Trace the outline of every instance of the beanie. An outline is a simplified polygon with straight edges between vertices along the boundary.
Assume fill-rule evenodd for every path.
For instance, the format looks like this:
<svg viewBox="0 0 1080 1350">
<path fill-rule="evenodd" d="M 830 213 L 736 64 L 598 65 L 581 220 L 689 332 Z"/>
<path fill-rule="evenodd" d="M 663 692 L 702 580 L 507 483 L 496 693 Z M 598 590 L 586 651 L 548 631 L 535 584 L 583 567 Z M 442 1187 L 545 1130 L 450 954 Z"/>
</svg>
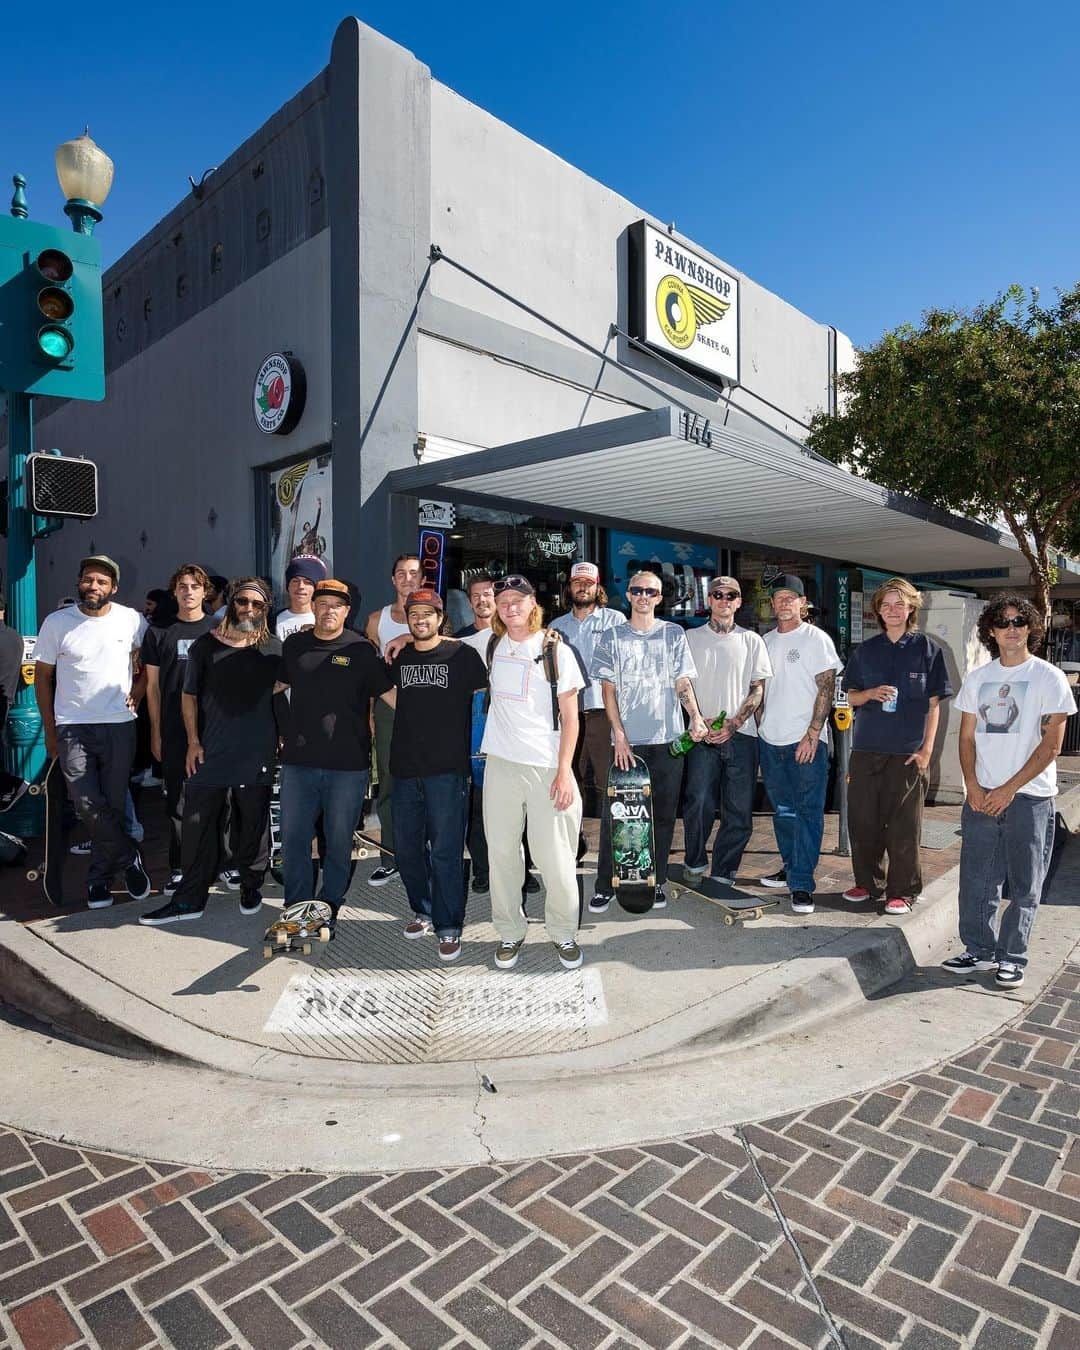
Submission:
<svg viewBox="0 0 1080 1350">
<path fill-rule="evenodd" d="M 328 578 L 328 568 L 321 558 L 315 555 L 303 554 L 292 557 L 285 571 L 285 582 L 287 586 L 290 581 L 297 577 L 302 577 L 316 584 Z"/>
</svg>

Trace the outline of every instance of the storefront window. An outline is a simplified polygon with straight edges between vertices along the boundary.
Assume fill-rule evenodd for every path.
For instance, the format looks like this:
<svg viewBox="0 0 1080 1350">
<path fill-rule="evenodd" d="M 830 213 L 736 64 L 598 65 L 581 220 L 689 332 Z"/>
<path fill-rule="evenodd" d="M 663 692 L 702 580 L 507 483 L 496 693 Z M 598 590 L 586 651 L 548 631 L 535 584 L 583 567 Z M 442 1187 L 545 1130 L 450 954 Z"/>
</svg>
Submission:
<svg viewBox="0 0 1080 1350">
<path fill-rule="evenodd" d="M 267 556 L 269 578 L 280 596 L 286 566 L 291 558 L 299 554 L 314 554 L 325 559 L 329 568 L 332 555 L 332 475 L 330 454 L 265 472 L 268 511 Z"/>
</svg>

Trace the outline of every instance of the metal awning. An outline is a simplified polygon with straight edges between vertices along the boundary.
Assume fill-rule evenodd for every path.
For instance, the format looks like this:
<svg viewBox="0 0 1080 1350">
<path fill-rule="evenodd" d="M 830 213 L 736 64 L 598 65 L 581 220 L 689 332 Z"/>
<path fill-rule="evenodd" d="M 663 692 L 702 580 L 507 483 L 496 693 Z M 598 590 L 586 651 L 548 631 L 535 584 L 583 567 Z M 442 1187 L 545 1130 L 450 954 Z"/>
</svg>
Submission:
<svg viewBox="0 0 1080 1350">
<path fill-rule="evenodd" d="M 540 514 L 550 513 L 578 520 L 621 524 L 662 536 L 720 539 L 848 562 L 899 573 L 1007 568 L 1026 579 L 1027 566 L 1014 539 L 989 525 L 948 513 L 858 478 L 780 436 L 762 440 L 668 405 L 619 418 L 393 472 L 387 477 L 390 490 L 428 496 L 442 492 Z"/>
</svg>

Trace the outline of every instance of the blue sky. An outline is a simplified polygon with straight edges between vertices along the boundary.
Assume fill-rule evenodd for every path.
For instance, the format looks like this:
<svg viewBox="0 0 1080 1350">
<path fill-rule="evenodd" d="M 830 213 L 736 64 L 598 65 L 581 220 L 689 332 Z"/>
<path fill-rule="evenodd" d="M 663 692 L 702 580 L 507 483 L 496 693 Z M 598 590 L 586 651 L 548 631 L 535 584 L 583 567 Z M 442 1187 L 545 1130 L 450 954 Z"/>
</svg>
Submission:
<svg viewBox="0 0 1080 1350">
<path fill-rule="evenodd" d="M 353 8 L 361 19 L 412 50 L 440 80 L 658 216 L 822 322 L 833 323 L 862 345 L 932 305 L 971 306 L 1015 282 L 1051 291 L 1080 280 L 1076 225 L 1080 212 L 1080 100 L 1075 62 L 1080 43 L 1080 4 L 1063 2 L 860 4 L 641 3 L 463 4 L 379 2 Z M 89 122 L 93 136 L 117 162 L 116 180 L 99 234 L 108 262 L 116 258 L 187 192 L 186 176 L 218 163 L 327 62 L 333 31 L 347 10 L 341 1 L 196 3 L 180 5 L 84 4 L 19 5 L 1 19 L 6 87 L 0 130 L 0 174 L 26 173 L 33 216 L 63 222 L 51 150 Z"/>
</svg>

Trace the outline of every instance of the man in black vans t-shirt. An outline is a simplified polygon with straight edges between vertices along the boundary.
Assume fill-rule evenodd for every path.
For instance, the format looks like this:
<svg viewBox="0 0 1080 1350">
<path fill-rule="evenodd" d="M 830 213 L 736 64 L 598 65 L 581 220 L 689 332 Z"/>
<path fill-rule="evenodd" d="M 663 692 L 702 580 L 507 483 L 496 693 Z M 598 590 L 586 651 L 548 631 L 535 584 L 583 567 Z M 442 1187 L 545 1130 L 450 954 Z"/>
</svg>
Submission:
<svg viewBox="0 0 1080 1350">
<path fill-rule="evenodd" d="M 392 664 L 397 709 L 390 751 L 397 864 L 414 914 L 404 931 L 405 938 L 420 938 L 434 930 L 439 939 L 439 960 L 454 961 L 459 954 L 465 907 L 463 859 L 469 800 L 472 695 L 488 683 L 484 661 L 471 646 L 440 636 L 444 605 L 438 592 L 420 588 L 406 597 L 405 610 L 413 642 L 403 648 Z"/>
<path fill-rule="evenodd" d="M 311 899 L 311 843 L 320 814 L 325 841 L 320 898 L 337 913 L 349 885 L 352 839 L 367 790 L 370 756 L 369 700 L 391 694 L 393 686 L 385 664 L 367 638 L 346 626 L 350 610 L 350 594 L 346 583 L 328 578 L 317 583 L 312 598 L 315 626 L 292 634 L 284 644 L 277 705 L 283 735 L 281 804 L 285 905 Z"/>
</svg>

